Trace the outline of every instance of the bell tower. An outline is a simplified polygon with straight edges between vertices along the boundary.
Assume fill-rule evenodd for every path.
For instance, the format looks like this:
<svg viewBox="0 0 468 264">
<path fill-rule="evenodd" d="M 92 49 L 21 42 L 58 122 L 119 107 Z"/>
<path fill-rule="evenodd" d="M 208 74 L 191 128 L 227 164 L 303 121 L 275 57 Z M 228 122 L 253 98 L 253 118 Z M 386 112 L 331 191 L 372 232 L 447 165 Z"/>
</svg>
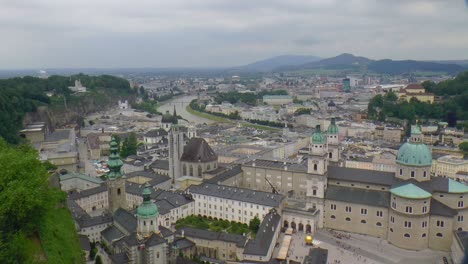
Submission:
<svg viewBox="0 0 468 264">
<path fill-rule="evenodd" d="M 172 181 L 172 184 L 174 184 L 176 179 L 182 176 L 181 167 L 181 163 L 180 159 L 183 153 L 184 145 L 184 134 L 178 125 L 173 125 L 169 133 L 169 141 L 168 139 L 169 147 L 169 175 Z"/>
<path fill-rule="evenodd" d="M 328 155 L 327 159 L 328 158 L 330 162 L 338 163 L 336 162 L 338 162 L 340 158 L 339 141 L 339 133 L 335 118 L 331 118 L 331 123 L 329 126 L 327 130 L 327 135 Z"/>
<path fill-rule="evenodd" d="M 126 199 L 125 180 L 125 176 L 122 174 L 121 169 L 123 163 L 120 158 L 118 151 L 118 144 L 113 136 L 110 145 L 110 149 L 111 153 L 109 157 L 108 166 L 110 171 L 107 175 L 107 182 L 108 196 L 109 210 L 112 214 L 114 212 L 119 208 L 127 209 Z"/>
<path fill-rule="evenodd" d="M 137 233 L 139 237 L 144 238 L 150 237 L 154 233 L 159 233 L 158 217 L 159 215 L 158 208 L 155 203 L 152 202 L 150 197 L 151 193 L 148 182 L 145 187 L 142 193 L 143 197 L 143 202 L 137 209 Z"/>
<path fill-rule="evenodd" d="M 325 135 L 321 131 L 320 125 L 317 125 L 315 130 L 311 137 L 311 141 L 309 147 L 308 169 L 308 173 L 312 174 L 325 175 L 327 171 L 327 165 L 328 167 L 327 158 L 328 153 Z"/>
</svg>

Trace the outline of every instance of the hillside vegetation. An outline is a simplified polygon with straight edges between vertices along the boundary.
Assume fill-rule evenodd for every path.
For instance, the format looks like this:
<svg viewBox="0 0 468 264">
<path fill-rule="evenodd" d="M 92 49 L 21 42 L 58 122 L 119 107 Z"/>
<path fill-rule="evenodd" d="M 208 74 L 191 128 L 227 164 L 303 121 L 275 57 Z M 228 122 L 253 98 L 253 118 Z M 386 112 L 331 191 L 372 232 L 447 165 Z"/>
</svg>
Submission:
<svg viewBox="0 0 468 264">
<path fill-rule="evenodd" d="M 23 119 L 28 112 L 35 112 L 39 106 L 47 106 L 51 111 L 55 111 L 59 115 L 67 115 L 68 111 L 80 112 L 85 113 L 89 110 L 90 106 L 100 106 L 108 104 L 121 97 L 130 96 L 133 92 L 127 80 L 109 75 L 91 76 L 80 74 L 68 77 L 64 76 L 54 76 L 44 79 L 29 76 L 20 78 L 13 78 L 0 80 L 0 124 L 0 137 L 3 137 L 7 142 L 14 143 L 19 143 L 18 131 L 23 127 Z M 81 80 L 82 85 L 88 88 L 89 93 L 76 95 L 72 94 L 68 87 L 74 85 L 74 81 L 78 79 Z M 54 94 L 50 97 L 47 96 L 46 93 Z"/>
<path fill-rule="evenodd" d="M 84 263 L 84 257 L 82 253 L 72 217 L 65 204 L 66 194 L 59 190 L 49 186 L 49 175 L 44 164 L 38 160 L 36 151 L 28 146 L 22 145 L 16 146 L 8 145 L 4 140 L 0 139 L 0 167 L 2 171 L 0 175 L 0 231 L 0 263 Z"/>
<path fill-rule="evenodd" d="M 438 83 L 438 84 L 428 81 L 422 84 L 427 91 L 442 97 L 442 101 L 431 104 L 425 103 L 412 98 L 410 102 L 396 100 L 397 96 L 392 92 L 382 95 L 378 95 L 371 99 L 368 106 L 368 114 L 370 118 L 377 119 L 383 121 L 387 118 L 391 117 L 408 120 L 412 122 L 418 119 L 435 119 L 447 121 L 451 125 L 455 125 L 457 120 L 468 120 L 468 72 L 464 72 L 459 74 L 456 78 Z"/>
</svg>

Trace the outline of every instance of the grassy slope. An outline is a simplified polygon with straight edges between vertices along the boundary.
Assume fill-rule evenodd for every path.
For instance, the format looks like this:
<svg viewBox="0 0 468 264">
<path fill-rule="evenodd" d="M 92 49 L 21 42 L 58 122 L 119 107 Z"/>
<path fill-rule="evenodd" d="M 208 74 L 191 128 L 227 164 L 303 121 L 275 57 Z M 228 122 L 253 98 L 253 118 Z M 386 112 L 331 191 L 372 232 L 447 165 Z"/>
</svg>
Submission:
<svg viewBox="0 0 468 264">
<path fill-rule="evenodd" d="M 47 258 L 47 263 L 84 263 L 84 253 L 81 249 L 78 234 L 76 233 L 75 224 L 67 207 L 59 208 L 57 207 L 45 213 L 47 214 L 44 221 L 41 225 L 40 230 L 40 236 L 43 249 Z"/>
</svg>

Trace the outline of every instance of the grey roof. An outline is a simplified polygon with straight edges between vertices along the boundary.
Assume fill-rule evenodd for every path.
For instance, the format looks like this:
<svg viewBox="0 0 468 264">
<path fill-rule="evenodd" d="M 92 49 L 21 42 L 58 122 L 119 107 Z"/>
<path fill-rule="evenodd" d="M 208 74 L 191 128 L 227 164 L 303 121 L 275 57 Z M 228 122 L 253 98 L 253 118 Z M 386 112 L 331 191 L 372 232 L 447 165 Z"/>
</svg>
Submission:
<svg viewBox="0 0 468 264">
<path fill-rule="evenodd" d="M 88 215 L 86 215 L 78 219 L 77 218 L 77 222 L 80 227 L 81 228 L 85 228 L 103 224 L 108 224 L 112 223 L 112 217 L 109 215 L 105 214 L 105 215 L 94 216 L 92 217 Z"/>
<path fill-rule="evenodd" d="M 173 244 L 177 249 L 182 249 L 191 248 L 195 246 L 196 244 L 190 240 L 186 238 L 179 238 L 174 241 Z"/>
<path fill-rule="evenodd" d="M 452 217 L 456 215 L 457 215 L 457 211 L 438 201 L 434 199 L 431 199 L 431 206 L 430 211 L 431 215 L 436 215 L 441 216 Z"/>
<path fill-rule="evenodd" d="M 171 205 L 171 208 L 166 208 L 169 210 L 173 208 L 182 206 L 189 203 L 194 200 L 187 194 L 183 192 L 179 191 L 170 191 L 166 190 L 158 189 L 153 186 L 150 189 L 151 193 L 151 197 L 159 207 L 158 201 L 164 200 Z M 141 196 L 143 190 L 145 186 L 143 185 L 132 183 L 127 182 L 126 187 L 126 192 L 136 195 Z M 164 207 L 166 204 L 160 205 Z M 151 180 L 149 183 L 152 184 Z M 161 214 L 161 209 L 160 212 Z"/>
<path fill-rule="evenodd" d="M 308 254 L 304 259 L 303 264 L 326 264 L 327 262 L 328 254 L 328 250 L 323 248 L 314 248 L 310 249 Z"/>
<path fill-rule="evenodd" d="M 101 231 L 101 236 L 107 241 L 111 243 L 115 240 L 121 239 L 121 238 L 125 236 L 124 234 L 113 225 L 112 225 Z"/>
<path fill-rule="evenodd" d="M 218 157 L 217 155 L 209 145 L 203 138 L 191 138 L 185 147 L 182 155 L 180 159 L 181 161 L 190 162 L 208 162 L 217 161 Z"/>
<path fill-rule="evenodd" d="M 255 239 L 247 241 L 247 243 L 244 250 L 244 254 L 266 256 L 271 243 L 273 243 L 275 233 L 279 227 L 281 217 L 275 210 L 271 210 L 264 218 L 260 225 L 259 229 L 256 235 Z"/>
<path fill-rule="evenodd" d="M 237 165 L 217 175 L 210 179 L 205 180 L 205 182 L 210 183 L 216 184 L 221 183 L 241 173 L 242 173 L 241 165 Z"/>
<path fill-rule="evenodd" d="M 149 131 L 144 134 L 145 137 L 152 137 L 167 136 L 168 134 L 169 133 L 165 130 L 161 128 L 160 129 L 156 129 L 152 130 Z"/>
<path fill-rule="evenodd" d="M 466 252 L 466 251 L 468 248 L 468 231 L 455 231 L 454 233 L 457 240 L 462 250 L 462 251 Z"/>
<path fill-rule="evenodd" d="M 258 159 L 256 160 L 248 162 L 244 165 L 253 167 L 255 163 L 255 167 L 274 168 L 278 169 L 282 169 L 286 166 L 289 171 L 303 172 L 307 172 L 307 166 L 303 163 L 299 164 L 299 163 L 286 162 L 269 160 L 264 160 Z"/>
<path fill-rule="evenodd" d="M 189 259 L 187 259 L 183 257 L 177 256 L 176 260 L 176 264 L 197 264 L 200 263 Z"/>
<path fill-rule="evenodd" d="M 129 173 L 126 174 L 126 175 L 128 179 L 131 178 L 140 176 L 143 177 L 151 178 L 151 182 L 150 185 L 153 186 L 163 183 L 170 180 L 170 178 L 169 176 L 153 172 L 154 171 L 147 170 L 144 170 L 140 171 L 136 171 Z"/>
<path fill-rule="evenodd" d="M 160 225 L 158 228 L 162 236 L 162 237 L 166 238 L 167 237 L 173 236 L 174 234 L 171 230 L 165 227 Z"/>
<path fill-rule="evenodd" d="M 129 260 L 127 255 L 124 251 L 123 253 L 115 254 L 110 255 L 110 258 L 113 264 L 120 264 L 129 263 Z"/>
<path fill-rule="evenodd" d="M 244 202 L 252 203 L 267 206 L 274 207 L 278 207 L 281 203 L 285 197 L 280 194 L 276 194 L 248 189 L 246 189 L 228 186 L 208 183 L 203 183 L 199 185 L 192 185 L 186 190 L 192 193 L 206 195 L 239 201 Z"/>
<path fill-rule="evenodd" d="M 137 220 L 135 216 L 133 214 L 126 210 L 121 208 L 118 208 L 114 213 L 113 219 L 129 233 L 136 231 L 137 227 Z"/>
<path fill-rule="evenodd" d="M 50 134 L 46 136 L 45 141 L 46 142 L 50 142 L 64 140 L 68 139 L 70 136 L 71 131 L 70 129 L 67 129 L 63 130 L 57 130 Z"/>
<path fill-rule="evenodd" d="M 82 250 L 86 251 L 90 251 L 91 249 L 89 238 L 85 235 L 79 235 L 80 243 L 80 247 L 81 245 Z"/>
<path fill-rule="evenodd" d="M 124 242 L 128 245 L 126 246 L 137 246 L 141 244 L 137 237 L 137 233 L 135 232 L 132 233 L 124 238 Z"/>
<path fill-rule="evenodd" d="M 166 240 L 157 234 L 154 234 L 154 232 L 148 240 L 146 240 L 145 245 L 149 247 L 161 244 L 166 243 Z"/>
<path fill-rule="evenodd" d="M 169 211 L 175 207 L 166 200 L 159 200 L 154 203 L 157 205 L 159 212 L 160 215 L 164 215 L 171 212 Z"/>
<path fill-rule="evenodd" d="M 67 201 L 67 205 L 71 213 L 73 218 L 76 220 L 82 217 L 87 215 L 87 213 L 76 203 L 77 202 L 69 197 L 68 197 Z"/>
<path fill-rule="evenodd" d="M 390 186 L 395 183 L 394 173 L 392 172 L 377 171 L 371 170 L 359 169 L 342 167 L 332 166 L 328 166 L 328 179 L 338 180 L 358 182 L 364 183 L 375 184 Z"/>
<path fill-rule="evenodd" d="M 105 192 L 107 192 L 107 188 L 106 184 L 103 184 L 97 187 L 81 191 L 82 192 L 75 192 L 71 194 L 70 195 L 69 197 L 74 200 L 100 193 Z"/>
<path fill-rule="evenodd" d="M 344 187 L 329 185 L 326 191 L 325 198 L 329 200 L 341 201 L 372 206 L 383 207 L 388 207 L 390 199 L 390 192 L 378 191 L 348 187 Z"/>
<path fill-rule="evenodd" d="M 167 170 L 169 170 L 169 161 L 167 160 L 159 160 L 159 159 L 151 163 L 150 167 L 154 169 Z"/>
<path fill-rule="evenodd" d="M 237 247 L 244 247 L 245 243 L 247 239 L 245 236 L 234 234 L 230 234 L 221 232 L 217 232 L 206 230 L 189 227 L 184 227 L 177 230 L 176 233 L 179 237 L 182 237 L 182 233 L 184 233 L 184 237 L 192 237 L 207 240 L 217 240 L 231 243 L 235 243 Z"/>
</svg>

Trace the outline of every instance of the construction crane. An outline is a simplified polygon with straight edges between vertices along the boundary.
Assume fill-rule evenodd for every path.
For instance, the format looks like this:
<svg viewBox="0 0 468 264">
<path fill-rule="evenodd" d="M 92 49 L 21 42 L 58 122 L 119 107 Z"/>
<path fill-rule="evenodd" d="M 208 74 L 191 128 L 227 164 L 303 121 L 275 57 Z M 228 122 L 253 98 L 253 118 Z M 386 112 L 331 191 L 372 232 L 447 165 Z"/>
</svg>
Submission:
<svg viewBox="0 0 468 264">
<path fill-rule="evenodd" d="M 279 194 L 279 193 L 275 187 L 266 177 L 265 175 L 265 179 L 270 186 L 271 186 L 272 192 L 274 194 Z"/>
</svg>

